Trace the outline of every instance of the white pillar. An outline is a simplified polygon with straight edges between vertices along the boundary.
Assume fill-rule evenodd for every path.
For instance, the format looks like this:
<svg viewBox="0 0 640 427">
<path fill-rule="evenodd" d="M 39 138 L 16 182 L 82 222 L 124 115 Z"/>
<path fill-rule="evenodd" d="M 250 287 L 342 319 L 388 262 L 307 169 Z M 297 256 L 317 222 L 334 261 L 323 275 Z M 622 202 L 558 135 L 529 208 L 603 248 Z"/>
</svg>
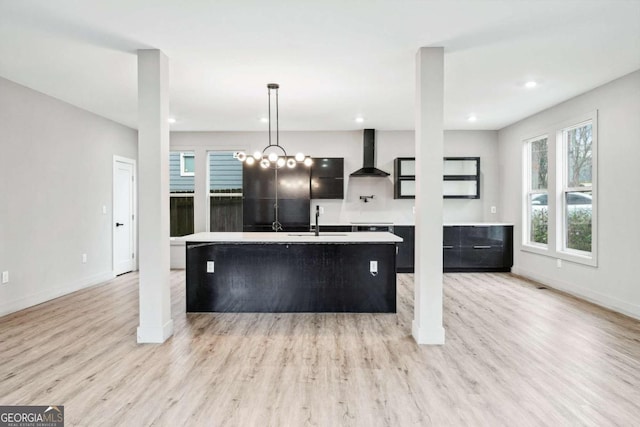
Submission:
<svg viewBox="0 0 640 427">
<path fill-rule="evenodd" d="M 416 149 L 416 227 L 414 319 L 412 329 L 412 335 L 418 344 L 444 344 L 445 334 L 443 323 L 443 268 L 442 247 L 443 225 L 443 119 L 444 67 L 444 51 L 442 47 L 424 48 L 418 50 L 416 57 L 416 120 L 415 125 Z"/>
<path fill-rule="evenodd" d="M 139 236 L 139 312 L 140 322 L 137 332 L 137 343 L 162 343 L 173 334 L 173 323 L 171 316 L 169 270 L 170 270 L 169 239 L 169 126 L 169 82 L 167 57 L 160 50 L 138 50 L 138 182 L 139 208 L 138 212 Z"/>
</svg>

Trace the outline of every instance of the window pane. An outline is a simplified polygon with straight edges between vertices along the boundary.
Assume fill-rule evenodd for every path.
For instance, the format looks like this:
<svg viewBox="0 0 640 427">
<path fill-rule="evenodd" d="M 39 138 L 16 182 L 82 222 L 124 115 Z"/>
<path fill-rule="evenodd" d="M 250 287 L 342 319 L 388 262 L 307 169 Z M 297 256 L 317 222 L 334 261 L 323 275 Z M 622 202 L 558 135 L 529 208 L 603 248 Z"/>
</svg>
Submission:
<svg viewBox="0 0 640 427">
<path fill-rule="evenodd" d="M 208 152 L 209 178 L 209 194 L 210 226 L 209 230 L 212 232 L 227 232 L 242 231 L 243 227 L 242 209 L 243 205 L 242 190 L 242 163 L 233 157 L 234 152 L 219 152 Z"/>
<path fill-rule="evenodd" d="M 195 171 L 195 158 L 193 154 L 184 153 L 183 156 L 183 173 L 194 173 Z"/>
<path fill-rule="evenodd" d="M 539 194 L 534 194 L 530 195 L 529 203 L 528 204 L 530 208 L 530 234 L 529 239 L 531 243 L 548 244 L 548 196 L 545 192 Z"/>
<path fill-rule="evenodd" d="M 548 188 L 548 148 L 547 137 L 539 140 L 531 142 L 531 190 L 543 190 Z"/>
<path fill-rule="evenodd" d="M 195 176 L 184 176 L 181 172 L 180 152 L 170 152 L 169 162 L 170 174 L 170 191 L 172 194 L 179 193 L 194 193 L 195 183 Z M 190 157 L 188 156 L 183 158 L 186 160 Z M 193 157 L 193 152 L 189 154 Z"/>
<path fill-rule="evenodd" d="M 587 125 L 566 131 L 568 169 L 567 186 L 571 188 L 580 187 L 590 187 L 592 183 L 592 124 Z"/>
<path fill-rule="evenodd" d="M 585 192 L 569 192 L 565 193 L 565 206 L 566 228 L 567 232 L 566 239 L 566 247 L 569 249 L 591 252 L 592 248 L 592 194 L 590 190 Z"/>
<path fill-rule="evenodd" d="M 194 197 L 170 197 L 170 236 L 172 237 L 183 236 L 194 232 Z"/>
</svg>

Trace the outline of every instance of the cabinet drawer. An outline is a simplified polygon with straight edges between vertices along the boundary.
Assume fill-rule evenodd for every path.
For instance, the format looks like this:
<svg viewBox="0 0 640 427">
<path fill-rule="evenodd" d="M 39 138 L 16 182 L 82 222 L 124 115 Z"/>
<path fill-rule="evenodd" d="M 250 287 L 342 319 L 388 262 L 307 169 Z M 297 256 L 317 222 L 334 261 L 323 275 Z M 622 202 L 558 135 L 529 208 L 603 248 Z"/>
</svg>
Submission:
<svg viewBox="0 0 640 427">
<path fill-rule="evenodd" d="M 504 227 L 494 226 L 468 226 L 461 229 L 460 242 L 461 246 L 465 247 L 484 246 L 502 246 L 504 242 L 506 233 Z"/>
<path fill-rule="evenodd" d="M 477 245 L 474 247 L 460 249 L 460 263 L 466 268 L 481 268 L 491 269 L 502 268 L 504 265 L 504 252 L 502 247 L 496 247 L 488 245 Z"/>
</svg>

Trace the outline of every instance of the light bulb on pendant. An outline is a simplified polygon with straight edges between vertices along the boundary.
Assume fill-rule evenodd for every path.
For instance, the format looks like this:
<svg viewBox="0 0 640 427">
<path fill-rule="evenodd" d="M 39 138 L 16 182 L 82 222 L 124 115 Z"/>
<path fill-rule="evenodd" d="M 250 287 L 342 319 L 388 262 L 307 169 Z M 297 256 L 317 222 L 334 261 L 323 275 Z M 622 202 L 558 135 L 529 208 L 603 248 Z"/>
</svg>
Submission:
<svg viewBox="0 0 640 427">
<path fill-rule="evenodd" d="M 288 168 L 294 168 L 296 165 L 296 160 L 289 158 L 286 163 Z"/>
<path fill-rule="evenodd" d="M 236 157 L 239 161 L 244 162 L 247 158 L 247 157 L 246 153 L 242 152 L 238 152 L 236 156 Z"/>
<path fill-rule="evenodd" d="M 257 152 L 254 152 L 253 156 L 255 160 L 260 160 L 262 157 L 262 153 L 258 152 L 260 151 L 255 151 Z"/>
<path fill-rule="evenodd" d="M 298 152 L 295 156 L 295 161 L 299 162 L 303 162 L 305 158 L 304 154 L 300 152 Z"/>
<path fill-rule="evenodd" d="M 262 159 L 260 162 L 260 166 L 263 168 L 268 168 L 270 164 L 268 159 Z"/>
<path fill-rule="evenodd" d="M 253 165 L 255 163 L 255 159 L 252 157 L 246 157 L 246 156 L 245 154 L 246 160 L 246 164 L 249 165 Z"/>
<path fill-rule="evenodd" d="M 311 166 L 313 163 L 312 159 L 309 157 L 308 157 L 304 159 L 304 165 L 307 166 Z"/>
<path fill-rule="evenodd" d="M 286 161 L 285 160 L 283 157 L 281 157 L 277 159 L 276 163 L 277 167 L 281 167 L 285 166 Z"/>
<path fill-rule="evenodd" d="M 278 155 L 275 153 L 270 153 L 268 156 L 268 160 L 274 163 L 278 160 Z"/>
</svg>

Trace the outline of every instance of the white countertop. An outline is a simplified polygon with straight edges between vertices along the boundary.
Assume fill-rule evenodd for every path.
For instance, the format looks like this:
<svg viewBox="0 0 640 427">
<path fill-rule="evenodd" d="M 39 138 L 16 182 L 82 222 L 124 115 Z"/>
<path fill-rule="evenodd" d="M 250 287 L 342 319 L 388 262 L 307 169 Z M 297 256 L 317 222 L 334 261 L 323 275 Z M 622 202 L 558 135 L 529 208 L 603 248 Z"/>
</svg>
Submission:
<svg viewBox="0 0 640 427">
<path fill-rule="evenodd" d="M 444 223 L 443 226 L 512 226 L 515 224 L 511 223 L 501 223 L 495 222 L 497 223 L 483 222 L 459 222 L 455 223 Z"/>
<path fill-rule="evenodd" d="M 320 237 L 311 232 L 206 232 L 193 234 L 181 237 L 181 240 L 188 242 L 216 242 L 221 243 L 225 242 L 246 243 L 395 243 L 402 242 L 403 239 L 391 233 L 385 232 L 349 232 L 341 233 L 323 232 L 320 230 Z"/>
<path fill-rule="evenodd" d="M 392 223 L 388 222 L 352 222 L 348 223 L 320 223 L 321 231 L 323 226 L 347 226 L 349 227 L 359 225 L 382 225 L 405 226 L 415 226 L 415 223 L 403 222 L 396 222 Z M 443 226 L 513 226 L 513 223 L 489 222 L 448 222 L 443 224 Z"/>
</svg>

